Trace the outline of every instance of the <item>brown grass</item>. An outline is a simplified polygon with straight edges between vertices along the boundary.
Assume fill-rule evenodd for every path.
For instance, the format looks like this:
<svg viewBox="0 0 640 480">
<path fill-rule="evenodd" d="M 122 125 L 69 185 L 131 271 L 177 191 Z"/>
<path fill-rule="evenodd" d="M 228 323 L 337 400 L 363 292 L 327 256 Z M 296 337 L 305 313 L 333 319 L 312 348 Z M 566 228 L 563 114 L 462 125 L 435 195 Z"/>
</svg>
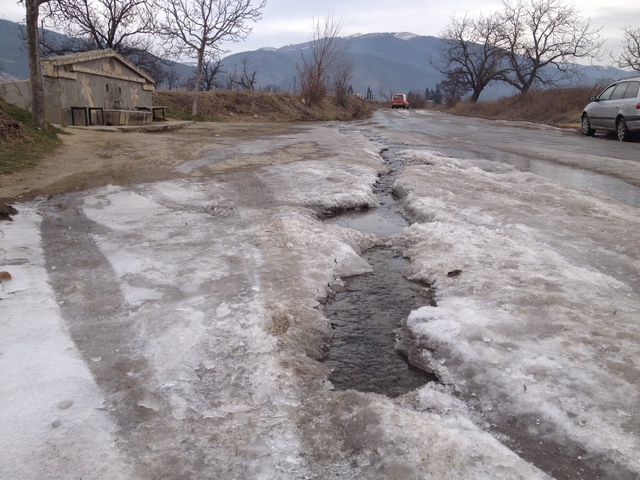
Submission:
<svg viewBox="0 0 640 480">
<path fill-rule="evenodd" d="M 31 114 L 27 111 L 9 104 L 0 97 L 0 175 L 10 173 L 34 166 L 37 161 L 54 150 L 61 142 L 57 135 L 62 131 L 49 125 L 47 129 L 41 130 L 31 125 Z"/>
<path fill-rule="evenodd" d="M 581 115 L 584 107 L 589 101 L 590 95 L 597 95 L 602 89 L 602 84 L 591 87 L 557 88 L 553 89 L 531 91 L 526 94 L 503 98 L 495 101 L 475 103 L 461 102 L 446 111 L 453 114 L 493 119 L 501 119 L 539 123 L 562 127 L 572 127 L 579 128 Z"/>
<path fill-rule="evenodd" d="M 193 119 L 190 112 L 193 95 L 191 92 L 162 90 L 153 92 L 153 99 L 154 105 L 167 106 L 167 115 L 171 118 L 186 120 L 213 121 L 258 121 L 263 122 L 316 121 L 337 120 L 346 121 L 368 117 L 378 104 L 350 96 L 344 107 L 338 105 L 329 98 L 324 99 L 319 105 L 311 107 L 304 104 L 298 95 L 261 92 L 237 91 L 213 91 L 200 93 L 198 101 L 198 113 Z"/>
</svg>

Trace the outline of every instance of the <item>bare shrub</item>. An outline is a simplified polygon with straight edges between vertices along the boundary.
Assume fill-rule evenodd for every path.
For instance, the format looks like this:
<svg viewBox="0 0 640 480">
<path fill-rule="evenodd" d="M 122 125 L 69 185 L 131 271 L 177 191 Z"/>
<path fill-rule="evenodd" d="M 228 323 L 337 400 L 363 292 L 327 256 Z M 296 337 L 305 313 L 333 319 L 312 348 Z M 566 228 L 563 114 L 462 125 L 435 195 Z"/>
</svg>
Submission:
<svg viewBox="0 0 640 480">
<path fill-rule="evenodd" d="M 349 90 L 350 88 L 349 83 L 353 75 L 353 62 L 349 60 L 345 60 L 333 71 L 333 80 L 334 94 L 338 105 L 342 106 L 346 106 L 347 99 L 349 95 Z"/>
<path fill-rule="evenodd" d="M 314 20 L 313 25 L 312 38 L 309 53 L 302 55 L 302 65 L 296 65 L 299 75 L 302 97 L 308 105 L 315 105 L 325 98 L 328 92 L 331 76 L 342 68 L 346 69 L 346 53 L 349 43 L 338 37 L 342 24 L 331 16 L 327 16 L 324 20 Z"/>
<path fill-rule="evenodd" d="M 423 108 L 426 106 L 427 100 L 424 95 L 419 92 L 408 91 L 407 95 L 407 99 L 409 103 L 411 108 Z"/>
<path fill-rule="evenodd" d="M 499 99 L 495 101 L 474 103 L 466 102 L 461 102 L 452 109 L 452 113 L 483 118 L 534 122 L 559 126 L 579 126 L 581 113 L 590 96 L 598 94 L 603 88 L 602 82 L 591 86 L 565 88 L 537 89 L 530 90 L 527 95 L 516 95 Z"/>
</svg>

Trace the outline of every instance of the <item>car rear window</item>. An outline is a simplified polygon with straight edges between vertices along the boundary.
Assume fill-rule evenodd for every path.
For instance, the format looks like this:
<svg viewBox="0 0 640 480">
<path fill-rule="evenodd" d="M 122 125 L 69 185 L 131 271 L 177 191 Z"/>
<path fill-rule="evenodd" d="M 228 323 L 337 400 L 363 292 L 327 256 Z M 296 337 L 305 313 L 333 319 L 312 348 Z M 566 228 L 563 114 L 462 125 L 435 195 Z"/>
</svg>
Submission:
<svg viewBox="0 0 640 480">
<path fill-rule="evenodd" d="M 393 100 L 403 100 L 403 99 L 402 95 L 394 95 L 393 98 Z"/>
<path fill-rule="evenodd" d="M 640 82 L 629 82 L 629 86 L 628 86 L 624 96 L 625 99 L 638 97 L 637 96 L 640 89 Z"/>
<path fill-rule="evenodd" d="M 610 99 L 612 100 L 616 100 L 624 98 L 625 91 L 626 91 L 629 84 L 628 82 L 623 82 L 618 84 L 613 93 Z"/>
</svg>

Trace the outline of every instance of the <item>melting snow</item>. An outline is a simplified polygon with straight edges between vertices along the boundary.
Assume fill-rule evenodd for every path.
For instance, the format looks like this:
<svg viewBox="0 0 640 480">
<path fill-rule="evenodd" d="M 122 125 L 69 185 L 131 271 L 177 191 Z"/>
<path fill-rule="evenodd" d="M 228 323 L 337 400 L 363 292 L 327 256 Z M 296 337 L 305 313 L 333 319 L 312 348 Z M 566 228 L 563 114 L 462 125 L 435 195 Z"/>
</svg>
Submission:
<svg viewBox="0 0 640 480">
<path fill-rule="evenodd" d="M 431 367 L 445 383 L 455 385 L 465 398 L 477 397 L 475 404 L 487 422 L 496 423 L 512 418 L 536 418 L 528 427 L 532 436 L 562 444 L 570 440 L 639 474 L 637 458 L 640 447 L 639 405 L 640 353 L 640 301 L 633 289 L 638 287 L 637 269 L 640 265 L 640 221 L 637 210 L 587 192 L 569 189 L 532 174 L 518 172 L 510 167 L 481 161 L 461 160 L 427 152 L 405 151 L 404 158 L 410 164 L 398 178 L 395 187 L 407 214 L 418 221 L 396 238 L 405 246 L 412 261 L 413 277 L 434 283 L 438 294 L 438 307 L 424 307 L 412 313 L 406 323 L 417 339 L 414 360 Z M 541 421 L 556 428 L 538 431 Z M 462 274 L 452 277 L 446 273 L 459 268 Z"/>
</svg>

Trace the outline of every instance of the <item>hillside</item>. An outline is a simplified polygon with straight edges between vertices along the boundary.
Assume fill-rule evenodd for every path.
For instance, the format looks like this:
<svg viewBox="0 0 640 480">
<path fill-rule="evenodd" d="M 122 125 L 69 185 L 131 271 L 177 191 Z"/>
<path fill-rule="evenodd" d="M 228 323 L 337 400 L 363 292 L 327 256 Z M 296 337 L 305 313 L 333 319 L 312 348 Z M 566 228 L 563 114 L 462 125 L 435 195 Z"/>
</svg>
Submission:
<svg viewBox="0 0 640 480">
<path fill-rule="evenodd" d="M 44 131 L 39 130 L 31 125 L 31 114 L 23 109 L 8 104 L 0 97 L 0 175 L 6 174 L 34 166 L 37 160 L 47 153 L 51 152 L 60 142 L 57 135 L 61 131 L 54 128 Z"/>
<path fill-rule="evenodd" d="M 28 78 L 28 69 L 26 51 L 20 36 L 20 27 L 18 23 L 8 21 L 0 19 L 0 81 L 4 81 L 14 79 L 24 79 Z"/>
<path fill-rule="evenodd" d="M 431 36 L 420 36 L 406 33 L 374 33 L 349 37 L 340 40 L 349 43 L 348 52 L 354 60 L 354 75 L 351 82 L 354 91 L 364 93 L 369 87 L 377 99 L 385 99 L 393 92 L 424 92 L 426 88 L 434 89 L 443 77 L 431 64 L 437 64 L 441 54 L 442 41 L 438 38 Z M 224 71 L 233 72 L 234 68 L 241 69 L 243 60 L 247 58 L 247 68 L 250 72 L 257 71 L 258 88 L 272 86 L 288 91 L 294 87 L 297 75 L 296 64 L 300 63 L 302 54 L 309 48 L 310 42 L 299 44 L 289 45 L 279 48 L 266 48 L 227 56 L 222 61 Z M 581 77 L 565 83 L 567 85 L 592 85 L 599 81 L 616 78 L 625 74 L 619 69 L 608 67 L 580 66 Z M 514 94 L 514 90 L 506 84 L 491 84 L 481 95 L 481 100 L 490 100 Z"/>
<path fill-rule="evenodd" d="M 438 37 L 422 36 L 406 33 L 372 33 L 341 38 L 341 42 L 348 42 L 348 52 L 353 60 L 354 72 L 351 85 L 355 92 L 365 93 L 369 87 L 377 100 L 388 98 L 390 93 L 411 91 L 423 93 L 426 88 L 434 89 L 443 76 L 431 65 L 439 61 L 442 42 Z M 224 76 L 243 69 L 243 60 L 247 59 L 248 72 L 257 72 L 257 89 L 286 92 L 298 91 L 299 83 L 296 65 L 300 63 L 302 54 L 311 44 L 307 42 L 278 48 L 266 48 L 234 54 L 222 59 L 222 71 L 217 78 L 220 84 L 225 84 Z M 26 57 L 19 35 L 18 24 L 0 19 L 0 71 L 4 68 L 5 72 L 15 78 L 24 79 L 28 74 Z M 625 73 L 610 67 L 580 66 L 581 78 L 572 80 L 565 85 L 592 85 L 601 80 L 620 77 Z M 480 100 L 491 100 L 514 93 L 510 86 L 503 84 L 490 85 L 482 94 Z M 168 62 L 183 79 L 193 77 L 193 66 Z M 158 88 L 166 87 L 158 78 Z"/>
</svg>

